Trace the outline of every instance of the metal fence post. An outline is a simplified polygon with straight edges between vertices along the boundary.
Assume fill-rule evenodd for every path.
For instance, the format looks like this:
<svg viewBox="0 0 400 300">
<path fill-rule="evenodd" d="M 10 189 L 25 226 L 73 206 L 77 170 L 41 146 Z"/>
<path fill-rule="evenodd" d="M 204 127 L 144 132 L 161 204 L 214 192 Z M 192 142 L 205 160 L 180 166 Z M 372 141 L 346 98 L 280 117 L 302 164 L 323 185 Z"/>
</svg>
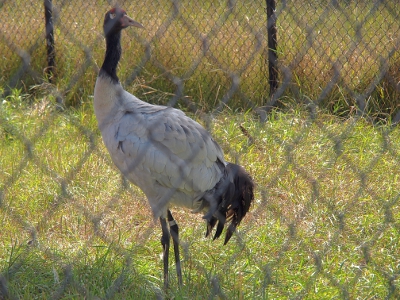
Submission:
<svg viewBox="0 0 400 300">
<path fill-rule="evenodd" d="M 268 63 L 269 77 L 270 93 L 270 97 L 272 97 L 278 88 L 278 79 L 277 58 L 278 60 L 277 53 L 277 37 L 276 16 L 275 12 L 276 8 L 276 0 L 266 0 L 267 8 L 267 21 L 268 43 Z"/>
<path fill-rule="evenodd" d="M 52 82 L 52 77 L 54 76 L 55 66 L 55 47 L 54 36 L 53 15 L 53 11 L 52 0 L 44 0 L 45 16 L 45 33 L 47 52 L 47 62 L 46 75 L 48 76 L 49 82 Z"/>
</svg>

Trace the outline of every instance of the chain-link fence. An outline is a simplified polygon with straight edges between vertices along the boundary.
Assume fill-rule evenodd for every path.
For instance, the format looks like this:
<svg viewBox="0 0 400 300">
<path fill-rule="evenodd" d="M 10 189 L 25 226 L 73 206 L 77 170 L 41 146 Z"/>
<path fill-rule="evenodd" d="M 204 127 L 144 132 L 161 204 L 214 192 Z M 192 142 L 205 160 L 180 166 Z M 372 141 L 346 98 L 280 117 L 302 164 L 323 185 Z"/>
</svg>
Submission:
<svg viewBox="0 0 400 300">
<path fill-rule="evenodd" d="M 184 287 L 162 291 L 162 268 L 159 224 L 155 223 L 145 196 L 116 171 L 103 144 L 91 106 L 94 84 L 106 50 L 102 28 L 105 13 L 114 3 L 107 1 L 0 1 L 2 19 L 0 37 L 1 68 L 0 163 L 0 244 L 0 299 L 63 298 L 149 298 L 169 296 L 173 298 L 272 299 L 280 298 L 307 299 L 396 299 L 400 297 L 400 222 L 399 132 L 396 126 L 400 119 L 400 4 L 396 1 L 275 1 L 189 1 L 117 2 L 133 17 L 144 25 L 144 29 L 126 29 L 122 35 L 122 56 L 117 73 L 125 89 L 151 103 L 179 107 L 202 122 L 224 150 L 227 160 L 237 161 L 249 171 L 256 183 L 255 201 L 229 245 L 202 239 L 204 220 L 183 210 L 171 209 L 180 224 Z M 277 71 L 276 82 L 271 84 L 271 71 Z M 271 43 L 271 30 L 276 30 L 276 40 Z M 378 123 L 383 127 L 373 127 L 364 120 Z M 277 6 L 267 13 L 267 4 Z M 178 285 L 172 274 L 172 287 Z"/>
</svg>

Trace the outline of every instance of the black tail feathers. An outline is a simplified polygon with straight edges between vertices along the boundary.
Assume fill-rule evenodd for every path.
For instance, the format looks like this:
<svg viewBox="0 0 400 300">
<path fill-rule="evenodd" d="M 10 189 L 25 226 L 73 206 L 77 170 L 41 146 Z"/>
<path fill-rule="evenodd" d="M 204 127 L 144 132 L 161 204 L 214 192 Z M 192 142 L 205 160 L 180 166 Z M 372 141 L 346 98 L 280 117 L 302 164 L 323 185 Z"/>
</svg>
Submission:
<svg viewBox="0 0 400 300">
<path fill-rule="evenodd" d="M 217 223 L 218 223 L 214 238 L 214 239 L 218 238 L 221 234 L 225 224 L 230 221 L 226 233 L 224 245 L 228 242 L 245 215 L 248 211 L 254 199 L 254 183 L 250 175 L 246 172 L 244 168 L 236 164 L 228 163 L 225 168 L 226 175 L 216 188 L 215 194 L 218 205 L 211 218 L 208 220 L 206 237 L 208 236 Z"/>
</svg>

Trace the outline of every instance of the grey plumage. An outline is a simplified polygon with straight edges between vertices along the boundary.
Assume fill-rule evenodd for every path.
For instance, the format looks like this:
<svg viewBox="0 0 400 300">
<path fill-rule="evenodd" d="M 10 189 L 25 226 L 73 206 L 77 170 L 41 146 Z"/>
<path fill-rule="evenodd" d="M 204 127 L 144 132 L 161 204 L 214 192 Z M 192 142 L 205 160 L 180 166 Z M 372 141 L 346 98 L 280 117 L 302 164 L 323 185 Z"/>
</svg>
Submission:
<svg viewBox="0 0 400 300">
<path fill-rule="evenodd" d="M 178 279 L 181 284 L 182 280 L 180 268 L 178 228 L 169 209 L 175 206 L 186 207 L 195 212 L 203 212 L 207 225 L 207 236 L 216 224 L 217 228 L 214 238 L 219 237 L 226 223 L 230 221 L 224 242 L 227 243 L 238 225 L 247 212 L 254 197 L 253 192 L 254 185 L 251 178 L 242 167 L 225 161 L 222 150 L 207 131 L 198 123 L 185 115 L 182 111 L 170 107 L 147 104 L 123 89 L 117 77 L 116 70 L 121 54 L 120 38 L 122 29 L 129 26 L 144 27 L 128 17 L 123 9 L 115 8 L 106 13 L 103 27 L 105 32 L 107 49 L 105 59 L 96 82 L 94 93 L 94 108 L 103 140 L 114 163 L 127 178 L 141 189 L 147 197 L 155 218 L 160 218 L 163 233 L 162 240 L 164 251 L 164 277 L 166 287 L 168 283 L 168 255 L 170 232 L 173 238 Z M 169 229 L 166 221 L 168 219 Z"/>
<path fill-rule="evenodd" d="M 194 209 L 199 205 L 199 201 L 205 192 L 212 189 L 221 179 L 223 171 L 216 161 L 225 166 L 222 150 L 205 129 L 199 124 L 185 115 L 182 111 L 169 107 L 152 105 L 142 101 L 125 91 L 119 83 L 115 84 L 105 76 L 99 76 L 96 83 L 94 97 L 95 111 L 104 142 L 115 164 L 128 179 L 143 190 L 147 197 L 155 217 L 166 217 L 168 207 L 174 205 Z M 169 195 L 169 199 L 165 199 L 165 195 Z"/>
</svg>

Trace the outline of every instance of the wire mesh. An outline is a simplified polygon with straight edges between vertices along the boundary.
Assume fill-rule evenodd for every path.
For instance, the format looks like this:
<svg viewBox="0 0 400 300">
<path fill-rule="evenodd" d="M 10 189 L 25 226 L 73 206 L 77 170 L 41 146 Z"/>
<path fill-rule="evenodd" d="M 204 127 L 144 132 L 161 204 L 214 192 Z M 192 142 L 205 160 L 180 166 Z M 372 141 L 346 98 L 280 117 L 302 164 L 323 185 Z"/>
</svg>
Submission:
<svg viewBox="0 0 400 300">
<path fill-rule="evenodd" d="M 160 0 L 147 3 L 119 1 L 119 5 L 145 26 L 144 30 L 123 31 L 123 53 L 118 72 L 124 87 L 146 101 L 181 108 L 199 118 L 208 130 L 215 134 L 228 157 L 243 164 L 257 182 L 256 200 L 247 218 L 240 226 L 231 247 L 201 240 L 204 220 L 185 211 L 173 210 L 184 234 L 181 243 L 185 286 L 183 291 L 192 298 L 251 299 L 283 298 L 302 299 L 340 298 L 347 299 L 395 299 L 400 297 L 399 211 L 400 199 L 399 173 L 395 162 L 399 160 L 398 127 L 376 128 L 374 142 L 359 141 L 365 144 L 361 153 L 349 146 L 348 140 L 358 140 L 360 123 L 389 119 L 394 125 L 399 122 L 400 68 L 400 4 L 394 1 L 279 1 L 275 13 L 277 22 L 279 87 L 273 96 L 269 96 L 266 1 L 167 1 Z M 162 291 L 160 228 L 154 221 L 145 196 L 116 171 L 102 141 L 93 112 L 86 107 L 104 54 L 103 20 L 105 12 L 116 3 L 108 1 L 53 1 L 53 10 L 56 66 L 52 85 L 46 78 L 46 46 L 43 1 L 15 1 L 0 2 L 3 19 L 0 36 L 2 101 L 0 118 L 1 154 L 0 216 L 2 221 L 0 263 L 0 299 L 51 298 L 118 298 L 126 294 L 141 298 L 163 298 L 178 291 Z M 261 117 L 249 130 L 244 123 L 238 127 L 235 136 L 214 132 L 226 108 L 233 110 L 247 109 Z M 270 106 L 289 106 L 295 103 L 306 104 L 305 117 L 289 114 L 288 127 L 273 127 Z M 322 122 L 326 110 L 345 117 L 338 126 Z M 44 101 L 29 103 L 29 111 L 23 104 L 28 92 L 40 96 Z M 262 171 L 253 161 L 252 151 L 258 151 L 258 160 L 270 162 Z M 382 193 L 370 179 L 376 175 L 386 191 Z M 381 170 L 383 163 L 390 162 L 388 170 Z M 67 105 L 83 107 L 76 112 Z M 278 152 L 278 156 L 269 155 L 266 150 Z M 290 127 L 301 128 L 290 134 Z M 75 132 L 73 142 L 67 135 Z"/>
</svg>

